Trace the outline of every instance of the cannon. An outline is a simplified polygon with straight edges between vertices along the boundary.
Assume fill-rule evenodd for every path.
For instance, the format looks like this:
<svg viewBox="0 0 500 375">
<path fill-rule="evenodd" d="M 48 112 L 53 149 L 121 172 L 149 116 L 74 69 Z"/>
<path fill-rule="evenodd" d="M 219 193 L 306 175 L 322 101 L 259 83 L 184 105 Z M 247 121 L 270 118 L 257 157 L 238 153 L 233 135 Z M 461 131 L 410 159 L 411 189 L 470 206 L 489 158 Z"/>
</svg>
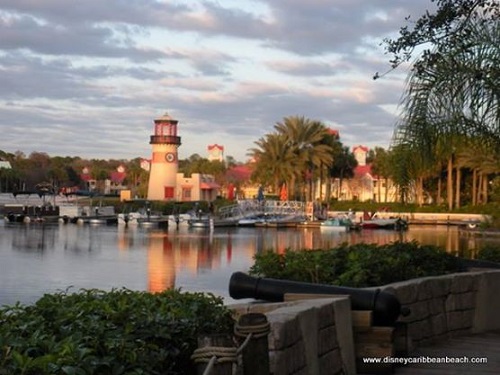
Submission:
<svg viewBox="0 0 500 375">
<path fill-rule="evenodd" d="M 350 296 L 352 309 L 355 310 L 369 310 L 373 311 L 373 324 L 377 326 L 393 326 L 400 315 L 406 315 L 410 312 L 406 309 L 402 309 L 399 301 L 395 295 L 377 289 L 373 290 L 300 282 L 267 278 L 253 277 L 241 272 L 236 272 L 231 275 L 229 286 L 229 293 L 232 298 L 236 299 L 251 298 L 273 302 L 279 302 L 283 301 L 285 293 L 292 293 L 346 295 Z"/>
</svg>

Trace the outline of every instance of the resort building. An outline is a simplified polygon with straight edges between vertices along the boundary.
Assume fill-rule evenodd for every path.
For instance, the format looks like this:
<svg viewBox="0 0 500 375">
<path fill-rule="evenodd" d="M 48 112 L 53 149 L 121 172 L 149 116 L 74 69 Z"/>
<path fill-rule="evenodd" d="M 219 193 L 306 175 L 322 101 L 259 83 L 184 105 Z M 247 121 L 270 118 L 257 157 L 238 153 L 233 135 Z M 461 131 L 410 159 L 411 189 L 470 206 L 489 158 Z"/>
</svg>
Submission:
<svg viewBox="0 0 500 375">
<path fill-rule="evenodd" d="M 354 170 L 354 176 L 349 179 L 345 179 L 341 180 L 337 178 L 332 182 L 332 197 L 340 201 L 347 201 L 352 200 L 363 201 L 386 202 L 392 202 L 396 201 L 396 197 L 397 191 L 396 187 L 390 179 L 386 179 L 376 175 L 372 170 L 372 165 L 367 162 L 367 155 L 370 149 L 366 146 L 358 145 L 353 148 L 353 154 L 358 163 Z"/>
<path fill-rule="evenodd" d="M 207 149 L 208 151 L 208 160 L 211 161 L 218 161 L 223 162 L 224 160 L 224 146 L 216 144 L 212 144 L 214 145 L 208 145 Z"/>
</svg>

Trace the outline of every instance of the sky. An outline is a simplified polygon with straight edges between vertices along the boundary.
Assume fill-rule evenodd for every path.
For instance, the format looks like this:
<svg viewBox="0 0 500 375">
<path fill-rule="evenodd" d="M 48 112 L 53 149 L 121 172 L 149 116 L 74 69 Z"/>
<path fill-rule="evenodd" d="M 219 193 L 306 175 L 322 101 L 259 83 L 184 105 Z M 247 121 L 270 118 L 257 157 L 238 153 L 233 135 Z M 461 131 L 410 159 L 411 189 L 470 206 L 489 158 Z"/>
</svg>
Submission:
<svg viewBox="0 0 500 375">
<path fill-rule="evenodd" d="M 396 37 L 401 26 L 409 26 L 428 9 L 433 10 L 432 0 L 163 0 L 0 0 L 0 151 L 44 152 L 52 156 L 78 156 L 91 159 L 127 159 L 151 157 L 150 137 L 153 133 L 153 120 L 167 113 L 179 122 L 177 131 L 183 142 L 178 151 L 181 159 L 197 154 L 207 158 L 207 146 L 213 144 L 224 145 L 224 155 L 242 162 L 249 158 L 249 151 L 258 139 L 274 131 L 274 125 L 289 116 L 299 116 L 320 121 L 339 132 L 341 142 L 350 147 L 358 145 L 388 147 L 400 112 L 399 107 L 409 69 L 403 66 L 373 81 L 374 74 L 390 71 L 389 56 L 385 54 L 382 42 L 385 37 Z"/>
</svg>

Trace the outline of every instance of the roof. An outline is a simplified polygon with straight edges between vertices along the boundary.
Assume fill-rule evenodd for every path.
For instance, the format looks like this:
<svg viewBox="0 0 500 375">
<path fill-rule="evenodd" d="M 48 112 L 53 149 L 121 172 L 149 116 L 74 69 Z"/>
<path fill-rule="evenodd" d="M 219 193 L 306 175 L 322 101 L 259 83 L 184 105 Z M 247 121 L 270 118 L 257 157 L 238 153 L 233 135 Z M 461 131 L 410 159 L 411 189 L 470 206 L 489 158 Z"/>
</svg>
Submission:
<svg viewBox="0 0 500 375">
<path fill-rule="evenodd" d="M 216 148 L 222 150 L 224 150 L 224 146 L 216 144 L 212 144 L 214 145 L 208 145 L 208 150 L 211 150 Z"/>
<path fill-rule="evenodd" d="M 121 172 L 115 171 L 110 174 L 110 180 L 114 183 L 121 184 L 125 178 L 126 177 L 126 173 L 125 172 Z"/>
<path fill-rule="evenodd" d="M 354 146 L 353 148 L 353 152 L 357 150 L 358 149 L 360 149 L 366 152 L 370 151 L 369 150 L 369 148 L 365 146 L 359 145 L 358 146 Z"/>
<path fill-rule="evenodd" d="M 4 161 L 0 160 L 0 169 L 4 168 L 5 169 L 11 169 L 11 165 L 9 161 Z"/>
<path fill-rule="evenodd" d="M 174 119 L 166 112 L 163 116 L 159 117 L 154 120 L 156 122 L 178 122 L 178 121 Z"/>
<path fill-rule="evenodd" d="M 373 176 L 372 174 L 371 165 L 357 165 L 354 170 L 354 174 L 357 176 L 363 176 L 367 174 L 369 174 Z"/>
<path fill-rule="evenodd" d="M 200 184 L 200 188 L 204 190 L 219 189 L 220 187 L 221 186 L 214 182 L 203 182 Z"/>
<path fill-rule="evenodd" d="M 252 173 L 252 172 L 251 168 L 246 165 L 237 165 L 227 170 L 226 174 L 226 178 L 230 181 L 247 181 L 249 180 Z"/>
</svg>

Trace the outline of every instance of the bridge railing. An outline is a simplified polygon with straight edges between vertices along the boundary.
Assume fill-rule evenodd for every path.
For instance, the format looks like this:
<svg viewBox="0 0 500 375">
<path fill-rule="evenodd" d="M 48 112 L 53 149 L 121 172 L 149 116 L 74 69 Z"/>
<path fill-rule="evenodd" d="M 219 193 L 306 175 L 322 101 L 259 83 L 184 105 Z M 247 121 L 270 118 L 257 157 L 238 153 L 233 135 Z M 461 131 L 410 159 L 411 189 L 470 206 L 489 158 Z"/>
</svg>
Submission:
<svg viewBox="0 0 500 375">
<path fill-rule="evenodd" d="M 270 201 L 248 200 L 240 200 L 237 204 L 220 208 L 218 212 L 219 219 L 238 219 L 251 217 L 253 216 L 266 214 L 269 215 L 300 215 L 304 214 L 305 206 L 303 202 L 297 201 Z"/>
</svg>

